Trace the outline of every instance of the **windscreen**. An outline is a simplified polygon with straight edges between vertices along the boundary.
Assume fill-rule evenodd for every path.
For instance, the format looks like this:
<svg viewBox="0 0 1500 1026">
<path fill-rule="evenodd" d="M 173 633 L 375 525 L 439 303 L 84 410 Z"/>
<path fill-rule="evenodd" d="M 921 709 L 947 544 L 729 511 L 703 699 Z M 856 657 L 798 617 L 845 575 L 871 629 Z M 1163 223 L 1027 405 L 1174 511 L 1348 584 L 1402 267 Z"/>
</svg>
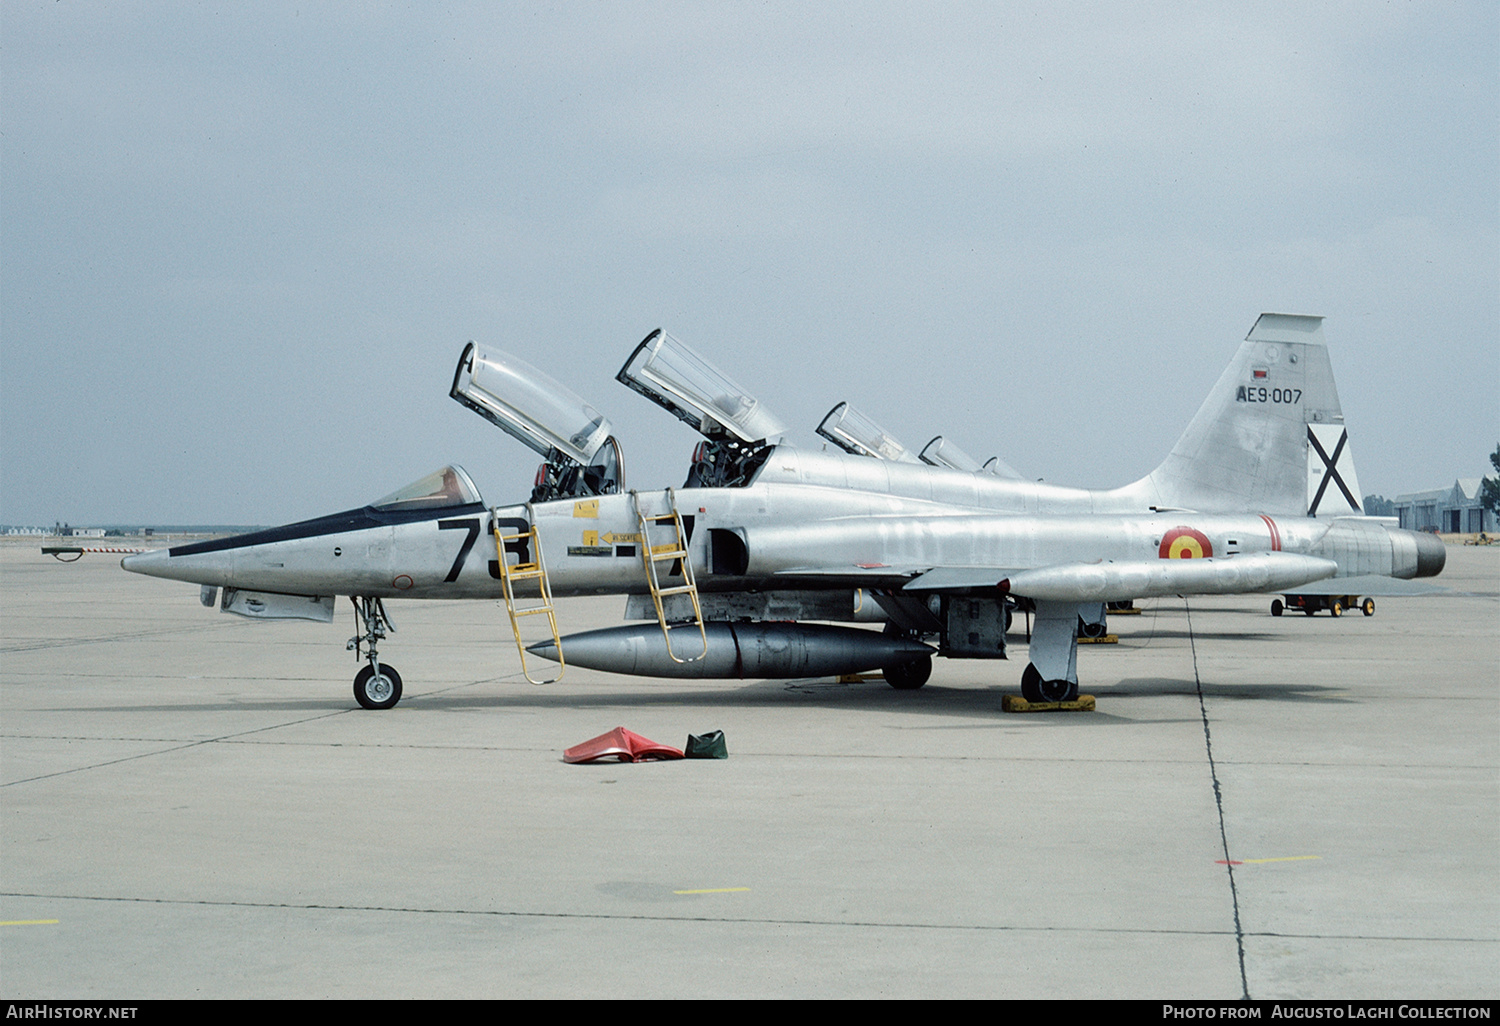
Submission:
<svg viewBox="0 0 1500 1026">
<path fill-rule="evenodd" d="M 438 509 L 482 503 L 482 498 L 466 472 L 456 465 L 448 465 L 372 503 L 373 508 L 383 511 L 401 511 L 421 509 Z"/>
</svg>

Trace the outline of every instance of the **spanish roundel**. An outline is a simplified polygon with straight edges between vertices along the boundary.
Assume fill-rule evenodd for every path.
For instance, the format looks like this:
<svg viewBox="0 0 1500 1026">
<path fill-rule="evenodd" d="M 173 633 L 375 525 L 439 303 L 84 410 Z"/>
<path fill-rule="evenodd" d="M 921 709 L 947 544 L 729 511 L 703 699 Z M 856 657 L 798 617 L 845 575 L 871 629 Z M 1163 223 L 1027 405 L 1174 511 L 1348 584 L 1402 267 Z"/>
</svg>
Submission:
<svg viewBox="0 0 1500 1026">
<path fill-rule="evenodd" d="M 1213 553 L 1210 541 L 1202 532 L 1187 526 L 1178 526 L 1166 532 L 1161 541 L 1159 548 L 1160 558 L 1178 559 L 1211 557 Z"/>
</svg>

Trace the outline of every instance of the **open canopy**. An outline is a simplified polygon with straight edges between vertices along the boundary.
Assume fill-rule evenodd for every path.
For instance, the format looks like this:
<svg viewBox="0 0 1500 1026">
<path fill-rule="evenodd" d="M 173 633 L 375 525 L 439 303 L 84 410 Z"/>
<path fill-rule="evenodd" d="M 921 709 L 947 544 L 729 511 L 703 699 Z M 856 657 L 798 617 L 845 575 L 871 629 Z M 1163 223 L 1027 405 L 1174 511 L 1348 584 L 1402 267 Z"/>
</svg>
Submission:
<svg viewBox="0 0 1500 1026">
<path fill-rule="evenodd" d="M 537 452 L 550 459 L 555 451 L 580 464 L 588 465 L 610 435 L 610 423 L 596 409 L 560 383 L 519 358 L 492 348 L 481 348 L 471 341 L 461 356 L 449 396 L 483 416 Z"/>
<path fill-rule="evenodd" d="M 731 436 L 747 444 L 778 439 L 786 431 L 781 423 L 753 396 L 686 344 L 657 328 L 639 345 L 617 375 L 617 380 L 662 406 L 709 438 Z"/>
<path fill-rule="evenodd" d="M 833 442 L 851 454 L 876 458 L 893 462 L 918 463 L 918 458 L 873 420 L 845 402 L 841 402 L 828 413 L 817 429 L 817 433 Z"/>
<path fill-rule="evenodd" d="M 919 458 L 926 464 L 967 472 L 978 472 L 983 468 L 980 463 L 950 440 L 938 435 L 930 441 L 919 454 Z"/>
</svg>

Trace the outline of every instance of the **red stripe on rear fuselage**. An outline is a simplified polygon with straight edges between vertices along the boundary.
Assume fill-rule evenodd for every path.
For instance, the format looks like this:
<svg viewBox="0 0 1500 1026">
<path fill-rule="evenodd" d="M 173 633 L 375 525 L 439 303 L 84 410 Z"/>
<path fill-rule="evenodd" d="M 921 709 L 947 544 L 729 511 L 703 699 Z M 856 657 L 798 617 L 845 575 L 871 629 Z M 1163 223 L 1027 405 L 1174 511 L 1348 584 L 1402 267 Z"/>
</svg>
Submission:
<svg viewBox="0 0 1500 1026">
<path fill-rule="evenodd" d="M 1272 551 L 1281 551 L 1281 541 L 1278 527 L 1271 518 L 1261 513 L 1260 518 L 1264 521 L 1268 528 L 1270 533 Z"/>
</svg>

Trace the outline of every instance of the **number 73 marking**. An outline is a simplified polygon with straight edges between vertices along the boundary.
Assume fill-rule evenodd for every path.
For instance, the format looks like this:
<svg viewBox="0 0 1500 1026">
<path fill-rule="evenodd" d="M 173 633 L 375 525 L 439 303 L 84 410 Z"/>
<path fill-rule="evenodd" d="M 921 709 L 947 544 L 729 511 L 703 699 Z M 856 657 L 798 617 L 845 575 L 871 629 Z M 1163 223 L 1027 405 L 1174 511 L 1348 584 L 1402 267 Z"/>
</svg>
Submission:
<svg viewBox="0 0 1500 1026">
<path fill-rule="evenodd" d="M 457 530 L 464 529 L 468 532 L 463 541 L 453 564 L 443 582 L 450 583 L 456 581 L 481 529 L 481 521 L 477 518 L 438 520 L 439 530 Z M 511 538 L 504 545 L 505 552 L 516 554 L 519 563 L 530 562 L 528 540 L 524 538 Z M 528 530 L 530 525 L 525 520 L 513 518 L 501 518 L 496 522 L 499 529 L 512 528 L 522 532 Z M 500 569 L 496 560 L 490 560 L 489 576 L 500 580 Z"/>
<path fill-rule="evenodd" d="M 453 530 L 466 529 L 468 533 L 464 539 L 454 562 L 443 582 L 448 583 L 456 581 L 464 563 L 474 545 L 480 531 L 481 521 L 477 518 L 438 520 L 438 530 Z"/>
</svg>

